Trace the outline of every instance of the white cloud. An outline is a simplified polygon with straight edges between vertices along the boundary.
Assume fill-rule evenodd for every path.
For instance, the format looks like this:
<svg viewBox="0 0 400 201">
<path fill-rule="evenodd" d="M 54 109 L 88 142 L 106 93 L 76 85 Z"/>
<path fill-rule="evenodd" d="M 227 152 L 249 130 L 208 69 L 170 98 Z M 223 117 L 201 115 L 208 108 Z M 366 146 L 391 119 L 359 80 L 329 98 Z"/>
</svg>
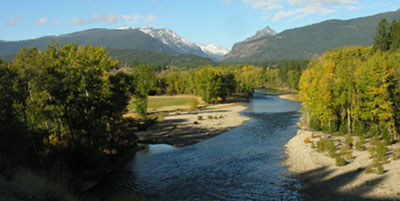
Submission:
<svg viewBox="0 0 400 201">
<path fill-rule="evenodd" d="M 61 20 L 56 19 L 55 21 L 54 19 L 52 23 L 58 25 L 60 25 L 62 23 Z"/>
<path fill-rule="evenodd" d="M 244 4 L 245 3 L 251 4 L 253 8 L 258 9 L 263 9 L 274 10 L 281 9 L 284 7 L 281 5 L 282 1 L 283 0 L 243 0 Z"/>
<path fill-rule="evenodd" d="M 93 14 L 91 18 L 90 19 L 78 18 L 74 18 L 71 22 L 71 24 L 83 24 L 95 22 L 104 22 L 110 24 L 114 24 L 122 22 L 122 23 L 127 24 L 147 23 L 155 21 L 158 17 L 153 14 L 143 15 L 139 14 L 131 15 L 125 15 L 119 16 L 112 13 L 108 15 L 107 16 L 99 14 Z"/>
<path fill-rule="evenodd" d="M 121 20 L 121 17 L 120 16 L 116 16 L 116 15 L 112 13 L 107 16 L 102 15 L 98 14 L 94 14 L 91 19 L 91 21 L 98 22 L 105 22 L 109 24 L 114 24 Z"/>
<path fill-rule="evenodd" d="M 43 18 L 38 18 L 40 19 L 36 20 L 35 24 L 42 25 L 48 24 L 47 23 L 48 19 L 45 17 L 41 17 Z"/>
<path fill-rule="evenodd" d="M 21 16 L 17 16 L 15 17 L 10 17 L 7 22 L 9 24 L 7 25 L 14 26 L 17 24 L 18 24 L 22 17 Z"/>
<path fill-rule="evenodd" d="M 122 16 L 122 20 L 123 19 L 125 20 L 127 24 L 135 24 L 144 22 L 146 23 L 155 21 L 157 18 L 156 16 L 152 14 L 144 15 L 138 14 L 136 14 L 132 16 L 126 15 Z"/>
<path fill-rule="evenodd" d="M 316 14 L 320 14 L 325 15 L 330 13 L 335 12 L 335 9 L 346 8 L 347 10 L 356 9 L 359 7 L 359 0 L 242 0 L 243 3 L 250 4 L 252 8 L 261 10 L 262 15 L 265 15 L 267 9 L 275 12 L 273 19 L 271 20 L 276 21 L 284 18 L 299 19 L 303 18 L 305 16 Z"/>
<path fill-rule="evenodd" d="M 357 6 L 352 5 L 350 6 L 346 6 L 345 8 L 349 11 L 355 10 L 359 10 L 363 7 L 361 5 Z"/>
<path fill-rule="evenodd" d="M 70 24 L 86 24 L 87 22 L 87 20 L 83 18 L 75 18 L 71 20 Z"/>
<path fill-rule="evenodd" d="M 151 14 L 148 15 L 144 17 L 144 22 L 151 22 L 155 21 L 157 17 L 155 15 Z"/>
<path fill-rule="evenodd" d="M 234 1 L 232 0 L 222 0 L 223 3 L 228 4 L 230 4 Z"/>
</svg>

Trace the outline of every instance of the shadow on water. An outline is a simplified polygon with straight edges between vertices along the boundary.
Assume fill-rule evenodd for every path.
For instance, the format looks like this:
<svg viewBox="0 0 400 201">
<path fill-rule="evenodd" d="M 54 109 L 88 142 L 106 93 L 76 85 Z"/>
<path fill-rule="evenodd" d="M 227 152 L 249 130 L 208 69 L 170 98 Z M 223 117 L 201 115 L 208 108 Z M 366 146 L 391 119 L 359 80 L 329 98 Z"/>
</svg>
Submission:
<svg viewBox="0 0 400 201">
<path fill-rule="evenodd" d="M 333 171 L 327 169 L 327 167 L 322 167 L 316 169 L 305 172 L 296 176 L 303 181 L 302 188 L 300 191 L 304 196 L 305 200 L 337 201 L 345 201 L 349 200 L 354 201 L 394 201 L 400 199 L 390 198 L 384 198 L 380 199 L 374 198 L 367 198 L 360 196 L 369 192 L 373 189 L 378 188 L 380 183 L 386 179 L 384 175 L 378 178 L 369 180 L 362 184 L 352 189 L 347 192 L 343 192 L 339 189 L 352 181 L 357 179 L 358 176 L 364 172 L 364 169 L 362 168 L 344 173 L 328 179 L 325 178 Z"/>
</svg>

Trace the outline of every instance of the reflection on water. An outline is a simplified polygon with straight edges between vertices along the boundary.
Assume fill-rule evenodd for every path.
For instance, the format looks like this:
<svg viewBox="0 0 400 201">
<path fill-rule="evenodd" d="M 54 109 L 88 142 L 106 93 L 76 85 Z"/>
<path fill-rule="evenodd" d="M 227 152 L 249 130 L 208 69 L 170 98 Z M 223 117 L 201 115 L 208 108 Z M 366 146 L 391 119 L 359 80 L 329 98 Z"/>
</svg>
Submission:
<svg viewBox="0 0 400 201">
<path fill-rule="evenodd" d="M 288 140 L 296 134 L 297 128 L 296 123 L 299 117 L 300 103 L 280 99 L 276 97 L 256 94 L 249 104 L 249 109 L 244 112 L 245 115 L 251 116 L 253 120 L 248 121 L 241 126 L 220 135 L 197 144 L 180 148 L 175 148 L 168 145 L 149 145 L 144 151 L 137 153 L 135 158 L 128 166 L 126 170 L 133 172 L 134 176 L 129 177 L 116 181 L 119 187 L 123 189 L 147 195 L 152 200 L 302 200 L 302 196 L 297 191 L 300 187 L 300 182 L 285 176 L 287 172 L 281 163 L 285 156 L 284 147 Z"/>
</svg>

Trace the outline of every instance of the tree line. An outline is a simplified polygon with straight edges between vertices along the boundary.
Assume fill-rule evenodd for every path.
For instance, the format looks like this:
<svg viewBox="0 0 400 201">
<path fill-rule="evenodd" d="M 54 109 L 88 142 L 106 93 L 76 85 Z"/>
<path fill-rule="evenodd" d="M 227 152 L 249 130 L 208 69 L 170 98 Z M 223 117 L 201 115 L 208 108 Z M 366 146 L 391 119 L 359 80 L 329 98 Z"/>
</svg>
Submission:
<svg viewBox="0 0 400 201">
<path fill-rule="evenodd" d="M 302 110 L 306 123 L 313 129 L 332 132 L 349 133 L 371 137 L 379 137 L 390 143 L 399 139 L 400 101 L 400 57 L 398 44 L 400 33 L 397 27 L 399 22 L 393 21 L 389 33 L 389 28 L 386 20 L 382 20 L 378 26 L 373 47 L 358 46 L 347 48 L 346 47 L 328 51 L 321 56 L 314 57 L 310 62 L 308 69 L 304 71 L 301 77 L 299 85 L 299 95 L 303 106 Z"/>
<path fill-rule="evenodd" d="M 53 43 L 44 50 L 32 49 L 21 49 L 12 63 L 0 64 L 0 130 L 1 156 L 4 160 L 11 158 L 16 159 L 23 158 L 24 163 L 43 166 L 54 161 L 62 161 L 72 168 L 83 167 L 103 154 L 116 154 L 135 145 L 134 136 L 127 132 L 127 121 L 123 116 L 132 94 L 138 94 L 138 86 L 133 85 L 135 78 L 122 72 L 112 73 L 112 69 L 119 63 L 110 58 L 104 47 L 80 46 L 73 44 L 60 45 Z"/>
<path fill-rule="evenodd" d="M 234 93 L 244 93 L 251 97 L 254 87 L 274 87 L 283 86 L 296 89 L 299 76 L 297 69 L 303 69 L 302 65 L 293 65 L 289 62 L 269 66 L 239 65 L 223 65 L 217 66 L 207 65 L 186 71 L 175 69 L 163 70 L 157 74 L 153 66 L 145 65 L 132 66 L 129 72 L 122 69 L 118 62 L 112 59 L 104 47 L 82 46 L 75 44 L 63 44 L 53 43 L 43 50 L 22 48 L 12 62 L 3 63 L 0 59 L 0 137 L 1 159 L 9 161 L 20 162 L 45 167 L 59 161 L 72 169 L 83 169 L 95 164 L 103 158 L 117 156 L 135 146 L 135 136 L 132 130 L 137 120 L 124 117 L 130 100 L 134 99 L 136 112 L 141 116 L 146 117 L 148 95 L 179 94 L 192 94 L 201 96 L 204 101 L 211 104 L 223 102 Z M 282 65 L 287 67 L 281 69 Z"/>
</svg>

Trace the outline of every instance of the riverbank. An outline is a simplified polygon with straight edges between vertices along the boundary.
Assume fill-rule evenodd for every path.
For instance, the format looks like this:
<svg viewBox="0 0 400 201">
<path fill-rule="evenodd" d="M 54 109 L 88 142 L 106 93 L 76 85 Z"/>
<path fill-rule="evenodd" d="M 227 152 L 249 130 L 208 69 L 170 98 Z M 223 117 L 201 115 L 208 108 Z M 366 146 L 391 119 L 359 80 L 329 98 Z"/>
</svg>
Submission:
<svg viewBox="0 0 400 201">
<path fill-rule="evenodd" d="M 280 95 L 279 98 L 284 99 L 295 101 L 299 101 L 298 94 L 283 94 L 285 95 Z"/>
<path fill-rule="evenodd" d="M 310 147 L 312 143 L 305 143 L 305 139 L 310 139 L 310 141 L 316 143 L 321 138 L 327 137 L 325 133 L 320 132 L 310 131 L 304 128 L 299 128 L 296 136 L 291 139 L 286 145 L 287 158 L 284 163 L 288 168 L 292 176 L 298 178 L 302 183 L 302 190 L 308 199 L 313 200 L 400 200 L 400 160 L 393 160 L 389 159 L 390 163 L 383 165 L 385 173 L 381 175 L 365 173 L 365 168 L 372 163 L 372 159 L 370 159 L 368 151 L 360 151 L 352 150 L 354 159 L 344 166 L 340 167 L 335 165 L 335 159 L 330 158 L 326 153 L 319 153 Z M 337 137 L 330 137 L 338 143 L 343 143 L 344 139 Z M 313 134 L 318 137 L 314 138 L 312 136 Z"/>
<path fill-rule="evenodd" d="M 165 112 L 160 121 L 155 124 L 144 131 L 136 133 L 139 143 L 156 144 L 168 144 L 176 147 L 180 147 L 197 143 L 227 131 L 240 125 L 251 118 L 242 115 L 239 113 L 247 109 L 242 103 L 228 103 L 224 104 L 213 105 L 201 108 L 195 111 L 181 111 L 177 110 Z"/>
</svg>

